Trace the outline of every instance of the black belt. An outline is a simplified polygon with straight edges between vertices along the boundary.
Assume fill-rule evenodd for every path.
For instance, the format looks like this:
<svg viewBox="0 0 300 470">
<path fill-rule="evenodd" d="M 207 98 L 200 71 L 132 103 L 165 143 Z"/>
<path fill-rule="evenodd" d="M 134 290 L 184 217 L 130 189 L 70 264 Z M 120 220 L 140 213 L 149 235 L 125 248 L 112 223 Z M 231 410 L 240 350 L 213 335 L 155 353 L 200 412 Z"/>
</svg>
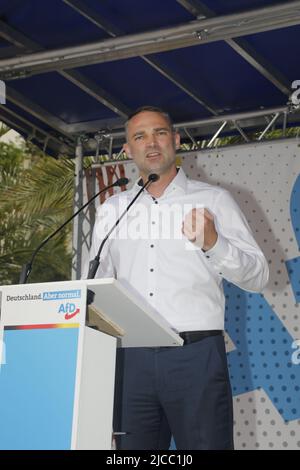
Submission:
<svg viewBox="0 0 300 470">
<path fill-rule="evenodd" d="M 179 336 L 184 340 L 184 344 L 188 344 L 196 342 L 210 336 L 222 335 L 224 331 L 220 330 L 204 330 L 202 331 L 191 331 L 183 332 L 179 333 Z"/>
</svg>

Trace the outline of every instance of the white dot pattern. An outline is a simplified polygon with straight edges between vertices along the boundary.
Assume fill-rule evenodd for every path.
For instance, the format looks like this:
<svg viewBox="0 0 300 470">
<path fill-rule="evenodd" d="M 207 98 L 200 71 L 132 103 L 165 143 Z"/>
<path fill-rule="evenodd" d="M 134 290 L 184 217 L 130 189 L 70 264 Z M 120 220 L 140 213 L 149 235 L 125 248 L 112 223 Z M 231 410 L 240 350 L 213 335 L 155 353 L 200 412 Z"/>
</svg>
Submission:
<svg viewBox="0 0 300 470">
<path fill-rule="evenodd" d="M 246 376 L 244 369 L 245 358 L 250 364 L 250 371 L 254 380 L 258 365 L 265 368 L 265 379 L 268 383 L 268 391 L 260 386 L 248 391 L 246 386 L 241 393 L 234 393 L 235 449 L 300 449 L 300 383 L 299 376 L 292 372 L 288 376 L 288 381 L 284 380 L 283 367 L 288 367 L 292 351 L 291 346 L 285 338 L 284 351 L 278 349 L 277 330 L 272 326 L 276 320 L 280 320 L 286 332 L 294 339 L 300 339 L 299 327 L 300 309 L 299 305 L 300 291 L 297 298 L 289 277 L 286 262 L 290 260 L 297 260 L 299 253 L 295 229 L 292 224 L 290 209 L 291 192 L 299 173 L 299 143 L 295 138 L 290 140 L 273 143 L 268 142 L 190 153 L 182 157 L 182 166 L 189 178 L 196 179 L 228 189 L 243 211 L 258 243 L 263 250 L 270 266 L 270 281 L 263 293 L 261 303 L 266 302 L 272 313 L 266 319 L 263 310 L 257 318 L 256 332 L 261 349 L 259 361 L 253 358 L 250 348 L 247 357 L 238 352 L 241 371 L 239 377 L 233 376 L 235 383 L 242 383 Z M 266 338 L 272 343 L 273 367 L 286 403 L 281 403 L 276 394 L 276 387 L 272 380 L 274 376 L 269 371 Z M 131 178 L 130 187 L 139 175 L 134 163 L 125 164 L 126 177 Z M 239 351 L 239 343 L 226 334 L 226 349 L 229 354 Z M 237 331 L 239 322 L 239 298 L 233 304 L 236 310 L 229 321 L 236 322 Z M 249 322 L 253 321 L 253 306 L 248 305 L 249 311 Z M 291 418 L 285 420 L 284 410 L 289 406 Z M 269 393 L 275 394 L 271 400 Z"/>
<path fill-rule="evenodd" d="M 295 229 L 292 224 L 290 210 L 291 193 L 299 173 L 299 142 L 295 139 L 286 142 L 252 144 L 227 149 L 204 151 L 188 154 L 182 158 L 182 166 L 189 177 L 220 186 L 230 191 L 245 215 L 256 239 L 268 261 L 270 269 L 270 281 L 263 293 L 263 299 L 273 311 L 266 321 L 263 315 L 257 317 L 257 322 L 262 321 L 261 327 L 256 330 L 261 347 L 259 365 L 251 356 L 251 345 L 249 345 L 248 358 L 252 378 L 255 378 L 256 367 L 265 367 L 265 378 L 269 385 L 267 392 L 261 387 L 242 394 L 234 394 L 235 445 L 237 449 L 300 449 L 300 400 L 299 396 L 300 384 L 298 380 L 300 369 L 300 363 L 297 367 L 298 376 L 290 372 L 288 382 L 283 383 L 280 388 L 286 403 L 282 404 L 277 396 L 271 400 L 268 393 L 276 393 L 278 386 L 269 382 L 275 376 L 269 373 L 271 366 L 267 359 L 266 338 L 270 339 L 273 345 L 272 353 L 274 360 L 272 372 L 279 370 L 277 380 L 283 367 L 291 367 L 289 362 L 293 351 L 287 340 L 283 351 L 278 349 L 277 331 L 273 326 L 273 321 L 279 320 L 293 339 L 300 339 L 299 326 L 299 296 L 297 303 L 286 265 L 287 260 L 297 259 L 299 253 Z M 244 371 L 245 357 L 239 352 L 240 360 L 240 376 L 234 380 L 242 382 L 246 375 Z M 226 347 L 228 352 L 239 350 L 239 344 L 235 344 L 231 337 L 227 335 Z M 228 315 L 229 321 L 238 325 L 240 318 L 231 311 Z M 291 404 L 290 415 L 296 417 L 288 420 L 284 419 L 283 410 Z M 238 299 L 230 303 L 238 310 Z M 248 321 L 250 325 L 254 313 L 251 309 Z M 298 291 L 300 282 L 298 278 Z"/>
</svg>

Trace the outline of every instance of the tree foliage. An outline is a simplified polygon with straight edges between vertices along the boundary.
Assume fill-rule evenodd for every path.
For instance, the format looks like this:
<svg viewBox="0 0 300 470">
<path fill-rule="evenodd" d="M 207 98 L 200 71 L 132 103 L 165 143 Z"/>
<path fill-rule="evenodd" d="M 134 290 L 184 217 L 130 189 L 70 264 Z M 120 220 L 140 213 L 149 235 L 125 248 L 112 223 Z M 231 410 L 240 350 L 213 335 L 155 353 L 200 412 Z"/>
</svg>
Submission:
<svg viewBox="0 0 300 470">
<path fill-rule="evenodd" d="M 72 213 L 73 197 L 74 166 L 72 161 L 65 159 L 56 160 L 46 156 L 39 150 L 31 144 L 25 143 L 20 146 L 13 144 L 0 143 L 0 284 L 17 283 L 22 265 L 31 258 L 33 250 Z M 49 242 L 36 257 L 33 270 L 30 277 L 30 282 L 39 282 L 70 279 L 71 273 L 71 226 L 69 226 L 56 237 Z"/>
</svg>

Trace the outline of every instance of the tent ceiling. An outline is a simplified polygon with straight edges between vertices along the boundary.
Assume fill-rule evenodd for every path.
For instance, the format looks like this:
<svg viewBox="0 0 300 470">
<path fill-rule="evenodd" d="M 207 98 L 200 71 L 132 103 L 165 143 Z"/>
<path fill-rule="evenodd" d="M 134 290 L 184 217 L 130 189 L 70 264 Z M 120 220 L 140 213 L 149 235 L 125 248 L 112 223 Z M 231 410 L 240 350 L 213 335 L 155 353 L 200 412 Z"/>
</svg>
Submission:
<svg viewBox="0 0 300 470">
<path fill-rule="evenodd" d="M 234 131 L 244 133 L 249 129 L 264 127 L 273 120 L 278 123 L 287 118 L 288 124 L 300 122 L 299 112 L 290 113 L 287 103 L 292 92 L 291 83 L 300 78 L 299 64 L 295 57 L 295 50 L 300 41 L 300 1 L 248 0 L 147 0 L 43 0 L 0 0 L 0 78 L 5 81 L 7 90 L 7 103 L 0 106 L 0 119 L 55 155 L 60 152 L 73 153 L 78 135 L 85 133 L 91 135 L 96 132 L 109 139 L 111 147 L 118 148 L 122 141 L 122 124 L 129 113 L 139 106 L 146 104 L 156 105 L 168 110 L 183 133 L 197 137 L 213 135 L 219 129 L 223 132 Z"/>
</svg>

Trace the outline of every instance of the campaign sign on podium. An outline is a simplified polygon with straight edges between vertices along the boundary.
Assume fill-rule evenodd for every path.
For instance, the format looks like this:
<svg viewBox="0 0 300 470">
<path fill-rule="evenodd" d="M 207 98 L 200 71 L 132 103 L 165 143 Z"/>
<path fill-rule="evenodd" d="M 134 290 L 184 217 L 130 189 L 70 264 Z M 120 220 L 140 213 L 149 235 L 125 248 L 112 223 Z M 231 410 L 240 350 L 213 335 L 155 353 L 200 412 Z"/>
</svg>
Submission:
<svg viewBox="0 0 300 470">
<path fill-rule="evenodd" d="M 6 286 L 0 287 L 1 304 L 0 341 L 0 449 L 111 449 L 116 350 L 117 344 L 121 347 L 138 347 L 181 346 L 183 341 L 161 316 L 143 301 L 140 296 L 114 279 L 89 280 Z M 93 301 L 87 320 L 86 315 L 87 288 L 94 292 Z M 86 326 L 87 321 L 93 328 Z"/>
<path fill-rule="evenodd" d="M 87 448 L 110 449 L 111 443 L 116 339 L 85 326 L 86 304 L 86 284 L 83 280 L 73 282 L 34 284 L 0 287 L 2 299 L 1 307 L 0 349 L 0 449 L 74 449 Z M 101 407 L 101 399 L 105 405 Z"/>
</svg>

